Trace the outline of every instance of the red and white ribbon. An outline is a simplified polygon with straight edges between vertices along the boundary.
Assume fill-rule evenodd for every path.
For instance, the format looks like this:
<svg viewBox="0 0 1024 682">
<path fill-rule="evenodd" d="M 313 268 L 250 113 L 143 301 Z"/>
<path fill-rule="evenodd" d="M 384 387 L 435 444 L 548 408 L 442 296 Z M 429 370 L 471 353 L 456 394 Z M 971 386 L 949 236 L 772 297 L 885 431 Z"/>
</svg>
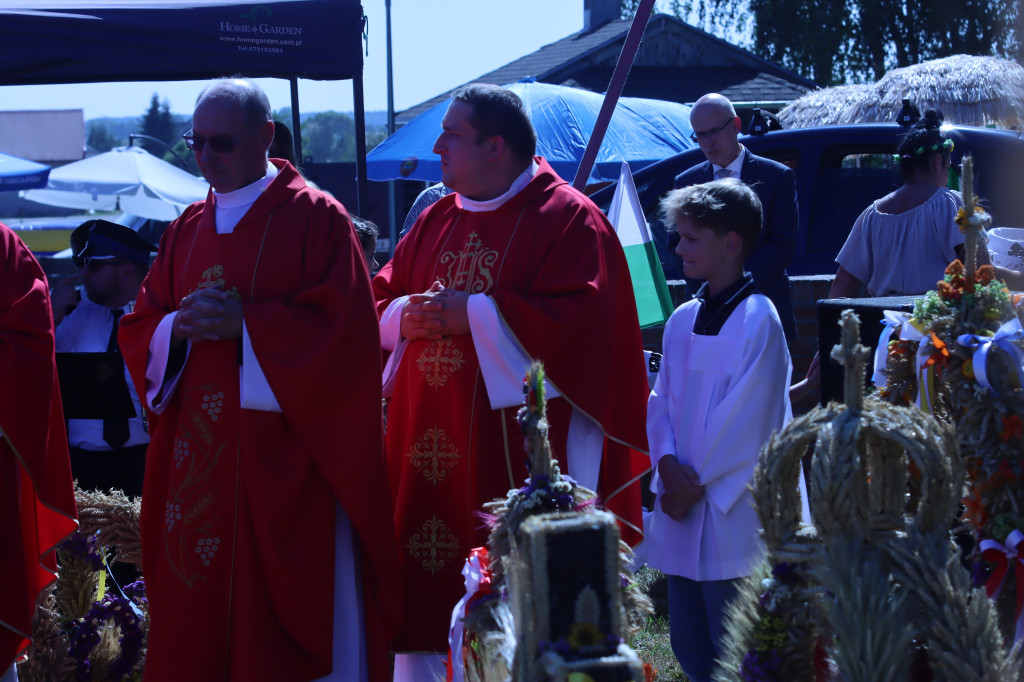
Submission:
<svg viewBox="0 0 1024 682">
<path fill-rule="evenodd" d="M 453 609 L 448 640 L 449 648 L 447 678 L 448 682 L 463 682 L 464 676 L 463 643 L 464 619 L 470 606 L 476 599 L 491 592 L 491 581 L 492 575 L 490 570 L 487 549 L 482 546 L 471 550 L 462 570 L 466 592 Z"/>
<path fill-rule="evenodd" d="M 887 378 L 885 371 L 887 364 L 889 342 L 894 334 L 900 334 L 896 337 L 902 340 L 902 331 L 905 323 L 910 319 L 910 315 L 905 312 L 884 310 L 882 321 L 883 327 L 875 353 L 874 362 L 873 383 L 880 388 L 886 386 Z M 921 335 L 918 331 L 918 340 Z"/>
<path fill-rule="evenodd" d="M 1011 563 L 1014 567 L 1016 600 L 1014 613 L 1015 623 L 1015 632 L 1014 641 L 1018 642 L 1024 639 L 1024 593 L 1024 533 L 1015 529 L 1008 535 L 1006 545 L 990 539 L 982 540 L 980 544 L 983 559 L 996 564 L 996 569 L 985 584 L 986 594 L 993 600 L 997 599 L 1005 583 Z"/>
</svg>

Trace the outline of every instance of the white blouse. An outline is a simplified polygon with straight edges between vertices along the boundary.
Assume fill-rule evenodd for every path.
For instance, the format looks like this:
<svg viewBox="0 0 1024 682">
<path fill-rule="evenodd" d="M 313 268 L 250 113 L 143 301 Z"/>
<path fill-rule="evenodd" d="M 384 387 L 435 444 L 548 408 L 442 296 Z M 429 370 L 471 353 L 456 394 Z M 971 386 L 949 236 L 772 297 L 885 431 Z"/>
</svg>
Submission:
<svg viewBox="0 0 1024 682">
<path fill-rule="evenodd" d="M 880 212 L 875 201 L 858 218 L 846 242 L 835 261 L 852 275 L 867 285 L 869 295 L 873 297 L 920 294 L 935 288 L 947 265 L 957 258 L 955 247 L 964 243 L 964 237 L 955 221 L 957 210 L 964 204 L 958 192 L 944 188 L 937 190 L 926 202 L 899 215 Z"/>
</svg>

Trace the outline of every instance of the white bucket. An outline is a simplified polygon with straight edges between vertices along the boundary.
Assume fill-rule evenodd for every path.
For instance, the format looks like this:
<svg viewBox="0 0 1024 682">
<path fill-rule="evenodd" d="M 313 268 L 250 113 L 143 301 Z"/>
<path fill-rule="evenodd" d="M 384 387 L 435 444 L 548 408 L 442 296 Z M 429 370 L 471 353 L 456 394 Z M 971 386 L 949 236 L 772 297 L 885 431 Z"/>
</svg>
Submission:
<svg viewBox="0 0 1024 682">
<path fill-rule="evenodd" d="M 1024 272 L 1024 228 L 999 227 L 988 230 L 988 247 L 992 264 L 1020 272 Z"/>
</svg>

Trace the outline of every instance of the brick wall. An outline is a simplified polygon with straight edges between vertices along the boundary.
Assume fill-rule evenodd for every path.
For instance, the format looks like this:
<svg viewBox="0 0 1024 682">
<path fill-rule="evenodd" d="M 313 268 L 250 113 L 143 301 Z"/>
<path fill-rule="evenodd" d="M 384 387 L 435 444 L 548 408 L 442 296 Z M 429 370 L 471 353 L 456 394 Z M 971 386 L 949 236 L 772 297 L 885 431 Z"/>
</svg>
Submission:
<svg viewBox="0 0 1024 682">
<path fill-rule="evenodd" d="M 792 347 L 793 373 L 793 381 L 798 380 L 803 377 L 818 347 L 818 328 L 816 302 L 827 297 L 834 275 L 815 275 L 813 276 L 797 276 L 791 277 L 792 294 L 798 337 Z M 645 348 L 661 351 L 662 327 L 644 330 L 643 337 Z M 686 301 L 685 286 L 683 281 L 668 281 L 669 287 L 675 307 Z"/>
</svg>

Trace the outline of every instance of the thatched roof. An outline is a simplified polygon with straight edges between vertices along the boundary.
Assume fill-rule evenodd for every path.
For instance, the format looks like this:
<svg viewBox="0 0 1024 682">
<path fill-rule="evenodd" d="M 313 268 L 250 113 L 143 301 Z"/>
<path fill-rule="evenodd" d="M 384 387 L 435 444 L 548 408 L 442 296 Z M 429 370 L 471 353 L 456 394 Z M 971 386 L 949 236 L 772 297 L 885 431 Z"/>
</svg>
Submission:
<svg viewBox="0 0 1024 682">
<path fill-rule="evenodd" d="M 864 101 L 875 99 L 874 86 L 867 84 L 857 84 L 825 88 L 810 92 L 796 100 L 779 112 L 778 116 L 784 128 L 798 128 L 849 123 L 848 110 Z"/>
<path fill-rule="evenodd" d="M 921 112 L 931 108 L 942 112 L 946 121 L 953 124 L 982 126 L 993 125 L 1000 128 L 1024 128 L 1024 68 L 1016 62 L 999 58 L 956 55 L 890 71 L 878 83 L 868 86 L 842 86 L 815 91 L 798 99 L 778 114 L 785 127 L 804 127 L 826 124 L 894 121 L 901 107 L 901 99 L 909 99 Z"/>
</svg>

